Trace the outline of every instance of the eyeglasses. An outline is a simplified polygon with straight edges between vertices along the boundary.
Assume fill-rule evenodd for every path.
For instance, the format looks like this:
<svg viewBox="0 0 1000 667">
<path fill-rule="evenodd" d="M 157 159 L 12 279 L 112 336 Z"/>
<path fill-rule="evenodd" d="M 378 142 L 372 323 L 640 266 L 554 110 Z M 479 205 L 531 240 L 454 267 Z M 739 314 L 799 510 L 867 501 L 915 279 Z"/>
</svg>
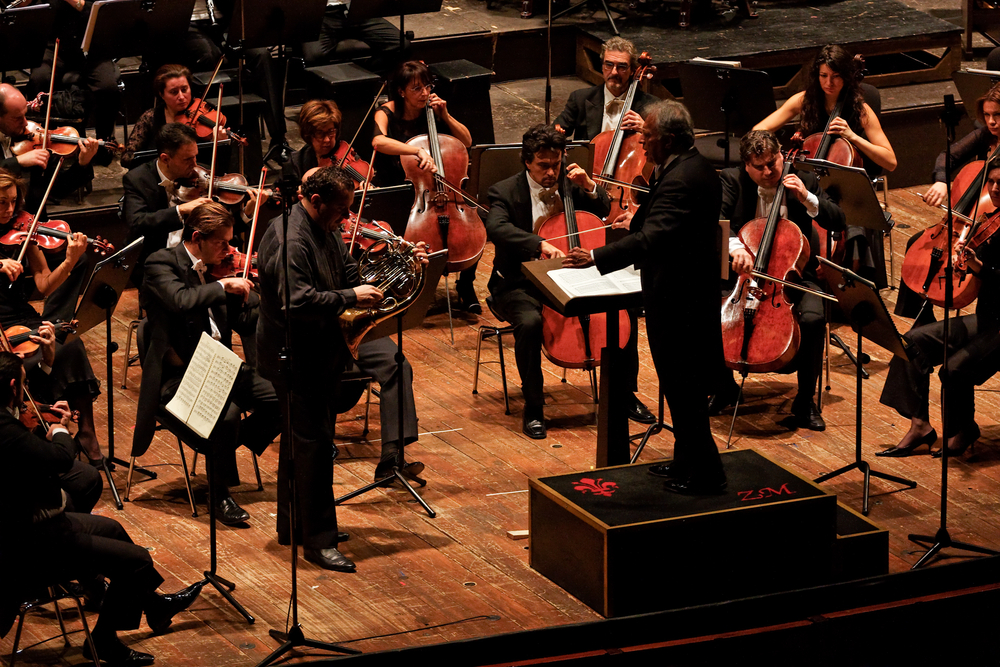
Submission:
<svg viewBox="0 0 1000 667">
<path fill-rule="evenodd" d="M 415 93 L 420 93 L 425 91 L 429 93 L 434 90 L 434 84 L 427 84 L 422 86 L 412 86 L 409 90 Z"/>
<path fill-rule="evenodd" d="M 631 66 L 630 63 L 616 63 L 609 61 L 603 61 L 603 69 L 608 71 L 612 70 L 616 70 L 619 72 L 625 72 L 629 71 Z"/>
</svg>

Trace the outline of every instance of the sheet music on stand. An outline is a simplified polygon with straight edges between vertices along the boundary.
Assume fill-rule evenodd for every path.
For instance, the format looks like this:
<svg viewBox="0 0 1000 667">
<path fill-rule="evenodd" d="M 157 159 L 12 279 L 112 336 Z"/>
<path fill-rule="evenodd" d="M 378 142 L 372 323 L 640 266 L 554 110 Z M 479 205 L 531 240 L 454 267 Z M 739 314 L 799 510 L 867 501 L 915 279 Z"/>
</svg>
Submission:
<svg viewBox="0 0 1000 667">
<path fill-rule="evenodd" d="M 166 406 L 166 410 L 183 422 L 202 438 L 208 438 L 215 426 L 228 399 L 240 371 L 242 360 L 232 351 L 203 331 L 198 345 L 190 361 L 175 395 Z"/>
<path fill-rule="evenodd" d="M 571 297 L 624 295 L 641 292 L 641 272 L 632 265 L 622 269 L 602 275 L 595 265 L 582 269 L 557 269 L 549 272 L 549 277 Z"/>
</svg>

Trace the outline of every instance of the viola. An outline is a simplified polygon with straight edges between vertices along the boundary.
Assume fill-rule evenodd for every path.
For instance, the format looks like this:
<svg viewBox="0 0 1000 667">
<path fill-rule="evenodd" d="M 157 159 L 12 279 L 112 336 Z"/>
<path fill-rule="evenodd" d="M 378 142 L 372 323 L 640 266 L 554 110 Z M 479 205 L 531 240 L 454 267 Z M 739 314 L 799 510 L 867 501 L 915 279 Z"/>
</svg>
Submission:
<svg viewBox="0 0 1000 667">
<path fill-rule="evenodd" d="M 232 205 L 241 203 L 251 188 L 243 174 L 233 173 L 220 175 L 216 175 L 212 190 L 213 197 L 223 204 Z M 176 193 L 184 201 L 191 201 L 207 195 L 210 178 L 210 171 L 198 164 L 195 168 L 195 176 L 190 178 L 181 178 L 174 181 L 175 185 L 186 189 Z M 280 197 L 276 197 L 274 192 L 265 188 L 264 192 L 277 206 L 281 204 Z"/>
<path fill-rule="evenodd" d="M 76 152 L 83 141 L 75 127 L 69 126 L 53 129 L 48 132 L 48 141 L 45 142 L 46 133 L 41 125 L 33 121 L 27 121 L 27 129 L 22 135 L 15 137 L 16 141 L 11 147 L 11 152 L 17 156 L 42 147 L 46 143 L 49 150 L 53 153 L 66 156 L 72 155 Z M 98 146 L 106 149 L 116 155 L 120 155 L 125 148 L 112 139 L 108 140 L 98 140 Z"/>
<path fill-rule="evenodd" d="M 241 252 L 235 248 L 231 248 L 231 252 L 220 262 L 210 267 L 209 272 L 214 278 L 219 279 L 231 277 L 242 277 L 247 264 L 247 254 Z M 248 278 L 255 281 L 258 279 L 257 254 L 255 251 L 250 258 L 250 265 L 248 273 Z"/>
<path fill-rule="evenodd" d="M 57 252 L 63 248 L 72 231 L 66 222 L 58 220 L 50 220 L 37 223 L 32 239 L 44 252 Z M 17 246 L 22 245 L 27 237 L 33 221 L 33 216 L 25 211 L 20 211 L 10 224 L 10 229 L 0 237 L 0 245 Z M 114 245 L 98 236 L 93 238 L 87 237 L 87 242 L 96 252 L 102 256 L 114 251 Z"/>
<path fill-rule="evenodd" d="M 374 178 L 375 172 L 371 168 L 370 163 L 360 158 L 352 146 L 341 139 L 333 152 L 319 158 L 319 166 L 329 166 L 333 163 L 347 172 L 354 182 L 355 189 L 361 189 L 367 181 Z M 329 165 L 324 161 L 329 160 Z M 370 172 L 372 176 L 366 176 Z"/>
<path fill-rule="evenodd" d="M 945 271 L 947 259 L 946 253 L 952 251 L 947 246 L 948 227 L 946 215 L 940 222 L 924 231 L 906 252 L 901 270 L 901 278 L 908 287 L 938 307 L 945 307 Z M 952 182 L 950 207 L 959 214 L 976 220 L 981 214 L 991 213 L 995 210 L 985 184 L 985 166 L 988 161 L 974 161 L 964 166 Z M 953 299 L 950 308 L 960 309 L 968 305 L 977 297 L 980 283 L 977 278 L 963 270 L 952 272 Z M 970 227 L 955 219 L 953 242 L 967 238 Z"/>
<path fill-rule="evenodd" d="M 637 191 L 626 187 L 642 175 L 646 161 L 641 142 L 641 134 L 633 131 L 627 132 L 622 129 L 622 123 L 627 112 L 631 109 L 639 84 L 643 79 L 652 77 L 656 69 L 652 64 L 652 59 L 646 51 L 639 56 L 639 65 L 627 92 L 622 113 L 615 130 L 600 133 L 590 141 L 595 147 L 594 164 L 604 165 L 594 179 L 603 183 L 610 197 L 612 205 L 607 219 L 612 222 L 622 214 L 634 210 L 638 206 L 635 195 Z"/>
<path fill-rule="evenodd" d="M 412 137 L 407 143 L 429 151 L 438 173 L 420 170 L 416 156 L 401 156 L 401 162 L 407 179 L 414 183 L 415 197 L 403 238 L 413 244 L 424 241 L 428 248 L 449 250 L 445 271 L 450 273 L 460 271 L 474 265 L 482 254 L 486 243 L 486 232 L 484 224 L 455 183 L 463 186 L 468 177 L 469 158 L 466 148 L 456 137 L 438 134 L 433 110 L 428 104 L 425 109 L 429 134 Z"/>
<path fill-rule="evenodd" d="M 568 318 L 543 304 L 543 353 L 555 364 L 565 368 L 577 368 L 592 369 L 601 364 L 601 350 L 607 346 L 607 312 Z M 564 160 L 562 180 L 560 184 L 564 211 L 543 221 L 536 233 L 565 253 L 574 248 L 592 249 L 604 245 L 605 235 L 595 231 L 605 227 L 600 217 L 588 212 L 575 210 Z M 628 340 L 631 330 L 630 320 L 618 312 L 619 332 L 618 348 L 624 347 Z"/>
<path fill-rule="evenodd" d="M 178 122 L 182 122 L 192 127 L 200 140 L 210 140 L 217 125 L 221 127 L 221 132 L 226 134 L 230 139 L 236 141 L 244 146 L 248 144 L 246 137 L 231 128 L 227 128 L 227 118 L 216 106 L 207 101 L 200 98 L 194 98 L 188 108 L 181 112 L 178 117 Z"/>
<path fill-rule="evenodd" d="M 782 285 L 775 281 L 753 276 L 740 276 L 733 291 L 722 305 L 722 331 L 724 354 L 726 365 L 744 375 L 750 372 L 771 372 L 779 370 L 791 362 L 797 352 L 800 340 L 799 324 Z M 794 150 L 786 159 L 769 215 L 746 223 L 740 230 L 739 238 L 755 259 L 753 273 L 763 276 L 772 276 L 786 281 L 803 270 L 809 258 L 810 248 L 808 241 L 795 223 L 780 216 L 781 203 L 784 199 L 784 179 L 790 172 L 795 156 Z"/>
</svg>

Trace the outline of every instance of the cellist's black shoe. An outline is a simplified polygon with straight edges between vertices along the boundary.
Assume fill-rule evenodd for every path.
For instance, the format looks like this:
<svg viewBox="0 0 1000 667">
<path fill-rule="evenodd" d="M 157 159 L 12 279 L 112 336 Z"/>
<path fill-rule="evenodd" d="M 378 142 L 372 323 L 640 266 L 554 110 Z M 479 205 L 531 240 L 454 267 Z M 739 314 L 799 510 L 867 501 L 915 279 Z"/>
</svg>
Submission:
<svg viewBox="0 0 1000 667">
<path fill-rule="evenodd" d="M 199 581 L 173 594 L 159 595 L 154 595 L 154 600 L 146 607 L 146 621 L 155 634 L 161 634 L 169 627 L 175 615 L 187 609 L 199 595 L 206 581 Z"/>
<path fill-rule="evenodd" d="M 137 651 L 128 647 L 116 638 L 112 641 L 94 638 L 94 643 L 100 662 L 108 667 L 138 667 L 154 664 L 155 659 L 153 655 Z M 85 643 L 83 647 L 83 657 L 87 660 L 93 662 L 93 657 L 89 643 Z"/>
<path fill-rule="evenodd" d="M 954 457 L 961 456 L 970 446 L 974 448 L 975 443 L 981 435 L 981 431 L 977 424 L 973 423 L 973 428 L 962 432 L 958 447 L 948 447 L 948 453 L 949 457 Z M 937 458 L 941 458 L 944 447 L 932 452 L 932 457 Z M 946 441 L 945 447 L 948 446 Z"/>
<path fill-rule="evenodd" d="M 477 315 L 483 314 L 482 308 L 474 288 L 471 282 L 466 282 L 460 281 L 456 283 L 456 291 L 460 299 L 459 308 L 462 310 Z"/>
<path fill-rule="evenodd" d="M 672 479 L 685 477 L 676 467 L 673 461 L 671 461 L 666 463 L 653 465 L 648 468 L 648 473 L 655 476 Z"/>
<path fill-rule="evenodd" d="M 643 402 L 633 395 L 633 401 L 629 408 L 629 419 L 644 424 L 654 424 L 657 420 L 656 416 L 652 414 Z"/>
<path fill-rule="evenodd" d="M 227 496 L 221 500 L 218 506 L 216 518 L 222 524 L 228 526 L 238 525 L 247 522 L 250 517 L 249 513 L 237 504 L 231 496 Z"/>
<path fill-rule="evenodd" d="M 530 438 L 538 440 L 545 439 L 547 435 L 544 418 L 537 418 L 529 417 L 526 412 L 522 422 L 522 432 Z"/>
<path fill-rule="evenodd" d="M 805 428 L 815 431 L 824 431 L 826 427 L 825 422 L 815 403 L 810 399 L 809 404 L 801 403 L 793 403 L 792 412 L 795 426 L 799 428 Z"/>
<path fill-rule="evenodd" d="M 735 405 L 739 396 L 740 388 L 736 382 L 730 380 L 730 382 L 722 388 L 718 389 L 709 399 L 708 407 L 710 415 L 719 415 L 729 407 Z"/>
</svg>

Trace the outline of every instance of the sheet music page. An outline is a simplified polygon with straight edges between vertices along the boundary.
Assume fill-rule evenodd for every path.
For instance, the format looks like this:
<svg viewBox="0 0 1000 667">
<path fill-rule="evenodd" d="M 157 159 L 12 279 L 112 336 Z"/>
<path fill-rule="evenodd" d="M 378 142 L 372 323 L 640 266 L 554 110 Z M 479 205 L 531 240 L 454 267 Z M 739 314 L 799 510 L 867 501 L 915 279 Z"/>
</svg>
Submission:
<svg viewBox="0 0 1000 667">
<path fill-rule="evenodd" d="M 605 275 L 601 275 L 596 267 L 592 266 L 585 269 L 558 269 L 548 272 L 549 277 L 564 291 L 571 297 L 599 296 L 627 294 L 641 291 L 640 273 L 633 265 Z"/>
<path fill-rule="evenodd" d="M 167 404 L 166 409 L 185 423 L 201 437 L 208 438 L 219 417 L 239 372 L 241 361 L 237 355 L 204 332 L 173 399 Z"/>
</svg>

